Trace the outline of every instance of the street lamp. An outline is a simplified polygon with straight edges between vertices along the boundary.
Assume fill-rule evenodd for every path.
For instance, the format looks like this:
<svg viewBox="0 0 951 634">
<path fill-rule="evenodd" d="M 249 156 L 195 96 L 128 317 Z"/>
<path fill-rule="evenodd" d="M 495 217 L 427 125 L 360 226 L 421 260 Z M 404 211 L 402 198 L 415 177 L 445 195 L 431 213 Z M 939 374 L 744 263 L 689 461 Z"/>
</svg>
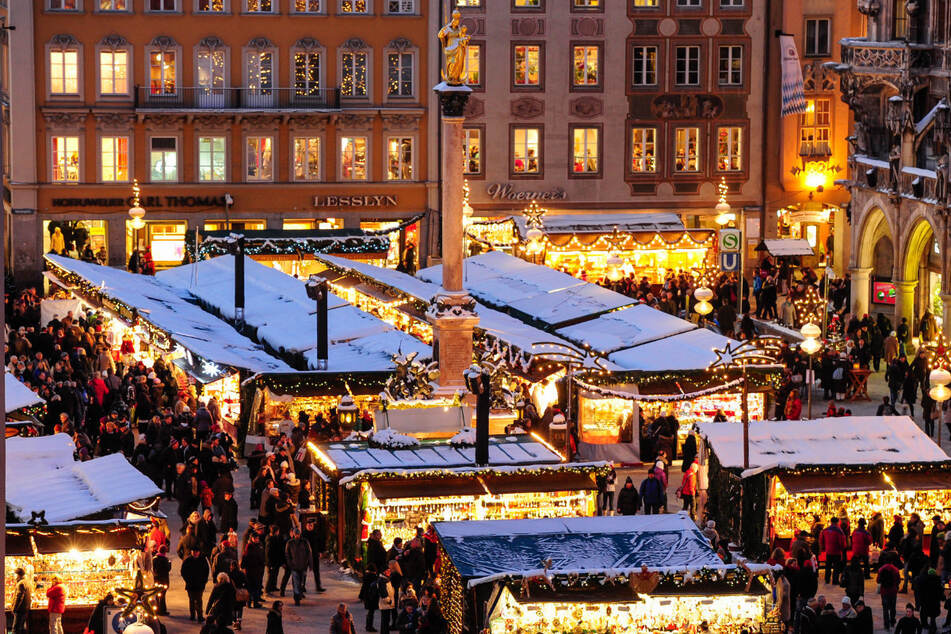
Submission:
<svg viewBox="0 0 951 634">
<path fill-rule="evenodd" d="M 130 224 L 133 230 L 133 238 L 134 242 L 133 249 L 137 251 L 139 244 L 138 236 L 138 231 L 146 226 L 143 219 L 147 211 L 140 205 L 140 188 L 136 178 L 133 183 L 133 203 L 128 212 L 131 219 Z"/>
<path fill-rule="evenodd" d="M 712 312 L 713 308 L 709 301 L 714 295 L 712 290 L 704 286 L 697 288 L 694 292 L 694 296 L 697 302 L 694 306 L 694 311 L 703 317 Z"/>
<path fill-rule="evenodd" d="M 809 361 L 807 376 L 807 384 L 808 388 L 807 397 L 807 413 L 808 419 L 812 420 L 812 395 L 814 382 L 813 361 L 813 355 L 821 349 L 822 345 L 818 338 L 822 333 L 821 328 L 815 324 L 810 322 L 802 326 L 800 332 L 805 339 L 798 347 L 807 354 Z"/>
<path fill-rule="evenodd" d="M 930 381 L 933 386 L 929 391 L 929 396 L 940 406 L 951 397 L 951 390 L 946 386 L 951 380 L 951 372 L 941 366 L 931 371 L 929 377 Z M 937 425 L 937 442 L 940 448 L 941 438 L 941 424 L 940 420 Z"/>
<path fill-rule="evenodd" d="M 717 215 L 715 219 L 716 223 L 722 227 L 736 221 L 736 215 L 732 211 L 730 204 L 726 201 L 726 196 L 728 192 L 728 187 L 725 181 L 725 177 L 721 177 L 721 181 L 718 187 L 719 200 L 715 208 Z"/>
</svg>

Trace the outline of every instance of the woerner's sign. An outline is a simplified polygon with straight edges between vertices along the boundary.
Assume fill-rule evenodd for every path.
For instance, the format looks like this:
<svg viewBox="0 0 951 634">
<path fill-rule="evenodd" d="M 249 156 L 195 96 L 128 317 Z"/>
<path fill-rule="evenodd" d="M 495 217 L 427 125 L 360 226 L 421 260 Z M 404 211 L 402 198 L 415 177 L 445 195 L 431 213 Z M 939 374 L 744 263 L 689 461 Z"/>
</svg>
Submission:
<svg viewBox="0 0 951 634">
<path fill-rule="evenodd" d="M 560 188 L 546 191 L 515 191 L 513 185 L 509 183 L 495 183 L 487 186 L 486 191 L 489 197 L 496 200 L 522 200 L 526 201 L 537 200 L 566 200 L 568 197 L 566 192 Z"/>
<path fill-rule="evenodd" d="M 398 197 L 393 195 L 327 195 L 323 196 L 314 196 L 314 207 L 395 207 L 398 203 Z"/>
</svg>

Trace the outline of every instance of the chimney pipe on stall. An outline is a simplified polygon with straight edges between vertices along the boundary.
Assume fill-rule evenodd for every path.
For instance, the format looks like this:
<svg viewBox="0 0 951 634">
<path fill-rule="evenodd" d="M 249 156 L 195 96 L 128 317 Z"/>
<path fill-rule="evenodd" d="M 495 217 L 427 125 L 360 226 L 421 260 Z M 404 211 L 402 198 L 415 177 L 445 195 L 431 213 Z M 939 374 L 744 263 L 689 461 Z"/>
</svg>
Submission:
<svg viewBox="0 0 951 634">
<path fill-rule="evenodd" d="M 326 370 L 328 366 L 328 297 L 329 293 L 327 281 L 313 274 L 306 284 L 306 291 L 309 298 L 315 300 L 317 305 L 316 316 L 317 324 L 317 370 Z"/>
<path fill-rule="evenodd" d="M 245 246 L 245 239 L 243 235 L 234 235 L 233 233 L 231 237 L 235 246 L 234 281 L 234 296 L 235 318 L 236 325 L 240 329 L 244 326 L 245 320 L 245 272 L 244 268 Z"/>
</svg>

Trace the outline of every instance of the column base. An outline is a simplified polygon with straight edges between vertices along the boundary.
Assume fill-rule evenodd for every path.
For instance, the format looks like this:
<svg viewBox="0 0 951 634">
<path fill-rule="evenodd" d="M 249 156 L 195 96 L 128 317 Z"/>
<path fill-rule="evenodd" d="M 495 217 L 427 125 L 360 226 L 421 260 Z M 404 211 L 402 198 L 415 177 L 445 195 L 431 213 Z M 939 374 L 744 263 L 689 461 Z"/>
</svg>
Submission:
<svg viewBox="0 0 951 634">
<path fill-rule="evenodd" d="M 427 315 L 428 321 L 433 325 L 434 335 L 434 344 L 438 345 L 438 360 L 439 372 L 437 393 L 443 395 L 466 389 L 464 373 L 473 362 L 473 331 L 479 320 L 475 310 L 475 300 L 464 291 L 459 293 L 444 292 L 434 297 Z"/>
</svg>

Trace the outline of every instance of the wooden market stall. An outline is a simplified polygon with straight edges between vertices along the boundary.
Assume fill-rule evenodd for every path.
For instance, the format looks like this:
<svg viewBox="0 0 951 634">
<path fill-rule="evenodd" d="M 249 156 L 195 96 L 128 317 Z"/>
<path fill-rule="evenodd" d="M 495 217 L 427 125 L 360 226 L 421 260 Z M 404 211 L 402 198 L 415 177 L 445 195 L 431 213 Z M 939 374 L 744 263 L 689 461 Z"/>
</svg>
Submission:
<svg viewBox="0 0 951 634">
<path fill-rule="evenodd" d="M 933 515 L 944 515 L 951 511 L 951 459 L 907 416 L 856 416 L 802 421 L 752 422 L 749 432 L 749 467 L 744 470 L 742 430 L 740 426 L 703 423 L 696 426 L 702 463 L 707 467 L 709 482 L 709 505 L 721 534 L 743 534 L 743 544 L 753 553 L 778 544 L 786 546 L 798 530 L 810 530 L 815 514 L 825 523 L 844 509 L 853 527 L 860 517 L 870 521 L 874 513 L 881 513 L 887 528 L 896 514 L 907 521 L 913 512 L 928 522 Z M 736 499 L 742 497 L 742 515 L 736 512 Z"/>
<path fill-rule="evenodd" d="M 485 631 L 494 634 L 526 634 L 538 632 L 696 632 L 704 620 L 712 633 L 772 632 L 771 572 L 765 565 L 724 564 L 690 518 L 683 513 L 669 515 L 536 519 L 465 522 L 436 522 L 435 529 L 439 540 L 443 582 L 440 602 L 452 633 Z"/>
<path fill-rule="evenodd" d="M 36 436 L 43 427 L 39 420 L 45 413 L 45 400 L 25 384 L 10 373 L 4 373 L 4 380 L 5 389 L 4 393 L 6 437 L 19 436 Z"/>
<path fill-rule="evenodd" d="M 67 611 L 64 617 L 64 629 L 71 632 L 81 632 L 97 602 L 116 587 L 130 587 L 135 577 L 134 560 L 143 536 L 151 527 L 150 513 L 164 523 L 164 517 L 156 508 L 162 490 L 131 465 L 122 454 L 114 454 L 82 462 L 73 460 L 73 440 L 65 433 L 50 436 L 7 439 L 7 487 L 6 506 L 8 521 L 6 525 L 7 545 L 5 564 L 5 606 L 11 606 L 16 583 L 15 570 L 21 566 L 40 588 L 34 593 L 31 613 L 32 631 L 46 630 L 46 591 L 54 574 L 61 578 L 67 592 Z"/>
<path fill-rule="evenodd" d="M 419 439 L 387 432 L 379 433 L 367 440 L 309 445 L 315 458 L 312 469 L 319 510 L 328 512 L 335 531 L 336 557 L 359 568 L 364 558 L 364 543 L 371 531 L 380 529 L 387 544 L 396 536 L 408 539 L 415 536 L 417 527 L 425 528 L 430 522 L 451 520 L 569 516 L 584 516 L 594 513 L 595 474 L 610 467 L 602 462 L 570 463 L 537 435 L 490 437 L 488 466 L 480 467 L 475 464 L 474 434 L 470 430 L 448 439 Z"/>
</svg>

